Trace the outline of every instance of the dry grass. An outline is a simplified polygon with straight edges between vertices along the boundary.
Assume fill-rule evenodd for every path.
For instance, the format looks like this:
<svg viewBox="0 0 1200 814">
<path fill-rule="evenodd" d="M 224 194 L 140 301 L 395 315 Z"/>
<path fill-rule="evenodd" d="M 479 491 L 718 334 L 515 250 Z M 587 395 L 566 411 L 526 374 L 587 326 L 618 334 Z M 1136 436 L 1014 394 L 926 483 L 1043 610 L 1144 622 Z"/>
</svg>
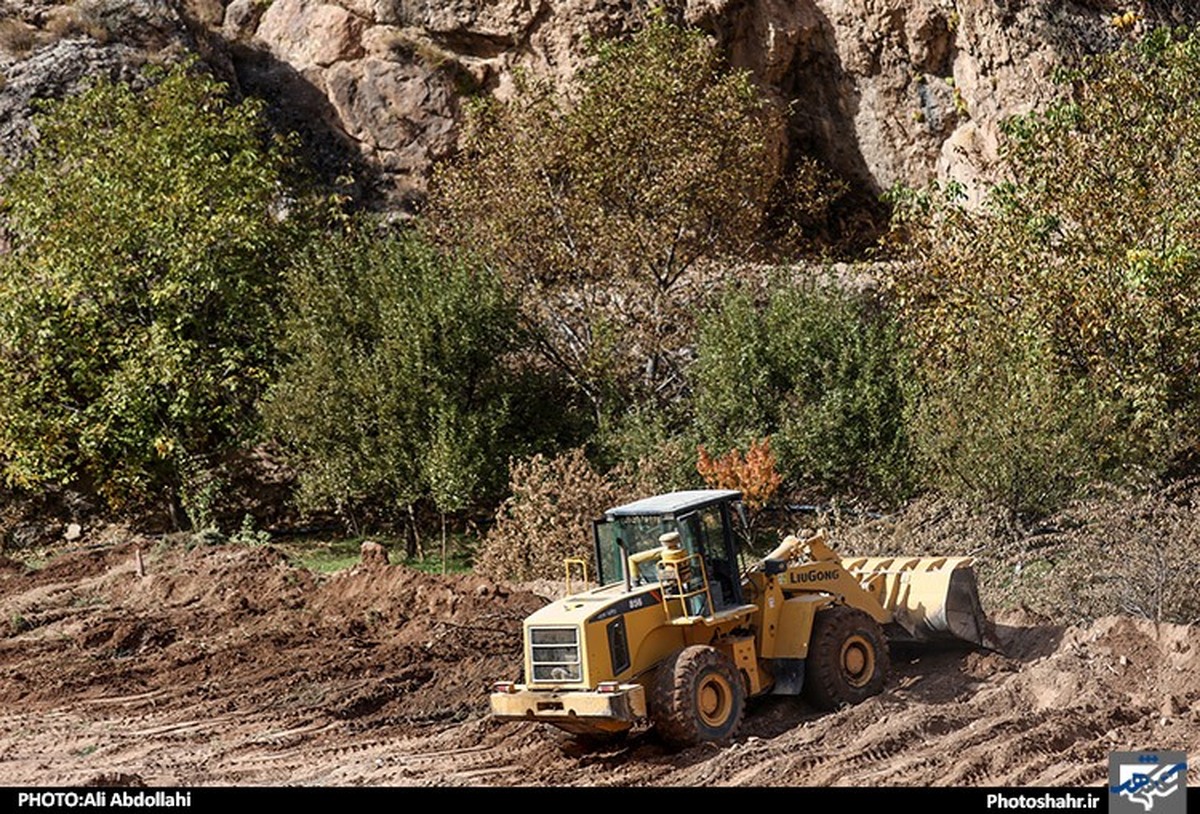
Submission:
<svg viewBox="0 0 1200 814">
<path fill-rule="evenodd" d="M 100 4 L 86 0 L 54 8 L 46 25 L 46 31 L 56 39 L 64 39 L 69 37 L 85 35 L 101 43 L 107 42 L 111 36 L 111 31 L 104 21 Z"/>
<path fill-rule="evenodd" d="M 37 46 L 73 37 L 87 36 L 102 44 L 112 39 L 112 27 L 105 17 L 106 12 L 113 6 L 105 0 L 78 0 L 73 3 L 55 6 L 49 9 L 43 27 L 38 28 L 19 19 L 9 18 L 0 20 L 0 51 L 19 58 L 27 57 Z"/>
<path fill-rule="evenodd" d="M 27 56 L 33 49 L 38 42 L 38 33 L 36 29 L 20 20 L 9 18 L 0 20 L 0 50 L 17 57 Z"/>
<path fill-rule="evenodd" d="M 424 36 L 416 29 L 409 29 L 397 28 L 388 32 L 386 43 L 390 49 L 409 54 L 432 70 L 437 70 L 457 61 L 456 55 L 442 48 Z"/>
<path fill-rule="evenodd" d="M 1047 519 L 1021 526 L 1001 512 L 982 514 L 951 502 L 934 500 L 917 502 L 897 514 L 867 522 L 851 518 L 840 523 L 823 523 L 832 527 L 839 548 L 844 554 L 973 555 L 985 606 L 990 611 L 1022 608 L 1044 618 L 1068 622 L 1088 621 L 1111 614 L 1127 614 L 1156 621 L 1192 624 L 1200 619 L 1200 485 L 1189 480 L 1148 493 L 1116 492 L 1079 501 Z"/>
</svg>

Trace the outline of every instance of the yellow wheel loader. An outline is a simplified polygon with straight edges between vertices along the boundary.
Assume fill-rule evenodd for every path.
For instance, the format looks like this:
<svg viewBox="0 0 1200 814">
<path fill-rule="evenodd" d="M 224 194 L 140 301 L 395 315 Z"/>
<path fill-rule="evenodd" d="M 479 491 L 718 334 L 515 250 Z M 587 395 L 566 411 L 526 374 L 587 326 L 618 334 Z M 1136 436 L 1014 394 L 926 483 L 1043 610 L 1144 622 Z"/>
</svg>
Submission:
<svg viewBox="0 0 1200 814">
<path fill-rule="evenodd" d="M 987 647 L 983 614 L 970 558 L 838 558 L 820 534 L 803 539 L 791 535 L 763 559 L 748 564 L 739 555 L 733 523 L 742 515 L 741 493 L 728 490 L 692 490 L 659 495 L 611 509 L 594 526 L 596 587 L 551 603 L 524 621 L 524 682 L 496 681 L 489 696 L 492 713 L 497 719 L 545 722 L 582 738 L 619 735 L 648 720 L 665 741 L 680 747 L 731 739 L 742 721 L 747 698 L 764 694 L 801 695 L 821 710 L 857 703 L 883 691 L 889 670 L 889 640 L 956 640 Z"/>
</svg>

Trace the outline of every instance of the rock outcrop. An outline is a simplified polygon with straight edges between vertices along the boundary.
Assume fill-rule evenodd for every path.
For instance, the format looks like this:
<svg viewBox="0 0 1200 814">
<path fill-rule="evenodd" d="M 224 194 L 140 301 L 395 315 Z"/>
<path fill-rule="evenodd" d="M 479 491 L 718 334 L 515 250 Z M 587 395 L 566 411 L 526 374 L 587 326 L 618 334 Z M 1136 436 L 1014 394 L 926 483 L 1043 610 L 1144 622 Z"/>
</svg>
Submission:
<svg viewBox="0 0 1200 814">
<path fill-rule="evenodd" d="M 1106 0 L 1003 0 L 997 3 L 974 0 L 759 0 L 693 0 L 687 6 L 687 20 L 706 28 L 725 44 L 736 64 L 749 68 L 773 97 L 792 110 L 787 141 L 795 148 L 815 153 L 838 171 L 876 193 L 898 184 L 921 185 L 937 178 L 954 178 L 973 188 L 994 177 L 1000 142 L 999 126 L 1005 117 L 1029 111 L 1049 101 L 1057 90 L 1050 77 L 1053 67 L 1078 57 L 1111 48 L 1150 25 L 1200 22 L 1200 9 L 1181 3 L 1138 3 L 1139 13 L 1117 26 L 1112 20 L 1123 4 Z"/>
<path fill-rule="evenodd" d="M 282 125 L 303 133 L 330 175 L 354 175 L 361 191 L 372 190 L 391 204 L 407 205 L 421 198 L 433 163 L 453 152 L 466 97 L 476 94 L 508 95 L 515 71 L 526 70 L 567 84 L 588 58 L 590 41 L 631 32 L 645 22 L 646 3 L 622 0 L 186 0 L 178 7 L 161 0 L 83 0 L 67 7 L 40 0 L 0 0 L 0 154 L 11 159 L 29 144 L 28 110 L 33 99 L 65 93 L 96 72 L 130 76 L 140 62 L 167 52 L 199 50 L 245 92 L 267 97 Z M 775 139 L 795 153 L 814 154 L 869 195 L 899 184 L 921 185 L 936 178 L 955 178 L 973 188 L 995 176 L 1002 119 L 1045 103 L 1056 91 L 1048 76 L 1052 67 L 1081 54 L 1100 51 L 1152 24 L 1196 24 L 1200 10 L 1191 3 L 1144 0 L 1118 25 L 1113 16 L 1128 10 L 1123 0 L 671 0 L 667 12 L 709 32 L 727 51 L 733 64 L 751 71 L 767 95 L 789 113 Z"/>
<path fill-rule="evenodd" d="M 152 59 L 162 63 L 199 50 L 184 19 L 167 0 L 85 0 L 69 5 L 41 2 L 23 3 L 18 0 L 0 0 L 0 174 L 28 150 L 36 136 L 31 120 L 38 101 L 58 98 L 101 76 L 135 83 L 141 82 L 140 68 Z"/>
</svg>

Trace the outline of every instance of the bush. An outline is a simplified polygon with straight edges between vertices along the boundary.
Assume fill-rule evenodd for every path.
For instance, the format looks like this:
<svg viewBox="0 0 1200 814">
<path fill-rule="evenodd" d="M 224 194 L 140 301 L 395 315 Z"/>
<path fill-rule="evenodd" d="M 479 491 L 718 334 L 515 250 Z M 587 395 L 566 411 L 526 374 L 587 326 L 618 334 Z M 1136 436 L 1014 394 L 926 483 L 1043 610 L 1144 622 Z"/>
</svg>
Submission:
<svg viewBox="0 0 1200 814">
<path fill-rule="evenodd" d="M 497 514 L 496 524 L 479 548 L 474 570 L 494 577 L 521 580 L 562 578 L 565 558 L 583 558 L 588 564 L 588 576 L 595 577 L 592 522 L 610 508 L 633 499 L 636 495 L 625 483 L 623 470 L 615 470 L 607 474 L 598 471 L 591 465 L 582 449 L 575 449 L 551 458 L 539 455 L 512 463 L 509 488 L 510 495 Z"/>
<path fill-rule="evenodd" d="M 731 293 L 701 324 L 697 359 L 693 373 L 696 419 L 703 443 L 713 450 L 746 449 L 752 440 L 769 436 L 782 473 L 793 484 L 868 488 L 887 498 L 903 496 L 911 480 L 904 422 L 903 358 L 895 324 L 870 292 L 854 292 L 833 281 L 778 282 L 762 303 L 746 290 Z"/>
<path fill-rule="evenodd" d="M 1111 493 L 1069 502 L 1053 514 L 1041 519 L 1037 530 L 988 543 L 970 540 L 976 549 L 986 551 L 979 564 L 981 584 L 986 585 L 996 608 L 1021 607 L 1065 624 L 1115 615 L 1136 616 L 1159 622 L 1193 625 L 1200 621 L 1200 600 L 1194 587 L 1200 579 L 1200 527 L 1195 509 L 1196 483 L 1187 479 L 1164 489 L 1140 493 L 1123 489 L 1104 490 Z"/>
<path fill-rule="evenodd" d="M 263 404 L 268 429 L 280 439 L 299 475 L 301 504 L 309 508 L 333 506 L 345 512 L 376 506 L 393 513 L 429 499 L 444 513 L 496 498 L 503 486 L 509 439 L 521 436 L 510 422 L 510 393 L 515 381 L 504 364 L 516 341 L 515 312 L 497 277 L 482 266 L 442 255 L 411 233 L 380 235 L 361 224 L 320 243 L 298 261 L 288 277 L 283 347 L 288 359 Z"/>
<path fill-rule="evenodd" d="M 898 268 L 893 285 L 912 344 L 921 399 L 912 432 L 929 483 L 951 493 L 1000 502 L 1019 512 L 1046 512 L 1095 481 L 1136 482 L 1161 473 L 1200 440 L 1200 324 L 1194 306 L 1200 293 L 1200 100 L 1193 91 L 1200 78 L 1200 40 L 1195 33 L 1159 31 L 1114 53 L 1091 59 L 1067 75 L 1066 98 L 1047 109 L 1007 122 L 1005 154 L 1012 179 L 994 189 L 982 211 L 962 209 L 953 189 L 900 199 L 909 261 Z"/>
<path fill-rule="evenodd" d="M 973 349 L 973 363 L 920 373 L 921 396 L 914 400 L 908 424 L 924 482 L 943 493 L 967 500 L 973 506 L 995 503 L 1014 514 L 1040 515 L 1054 510 L 1078 492 L 1080 486 L 1104 478 L 1109 472 L 1121 418 L 1082 384 L 1064 380 L 1037 352 L 993 348 L 990 353 Z"/>
<path fill-rule="evenodd" d="M 233 103 L 225 86 L 187 64 L 174 69 L 141 95 L 126 85 L 100 81 L 84 93 L 49 106 L 37 119 L 40 140 L 30 159 L 5 183 L 3 222 L 12 251 L 0 259 L 0 463 L 7 482 L 27 488 L 51 482 L 73 482 L 99 490 L 114 505 L 167 493 L 178 499 L 188 486 L 186 472 L 197 453 L 215 457 L 239 444 L 256 430 L 256 402 L 270 378 L 275 358 L 275 313 L 281 268 L 303 233 L 304 207 L 290 183 L 295 167 L 285 144 L 271 136 L 256 102 Z"/>
<path fill-rule="evenodd" d="M 630 474 L 639 496 L 702 487 L 703 481 L 696 469 L 696 448 L 699 438 L 696 434 L 689 400 L 681 399 L 668 405 L 643 404 L 605 422 L 591 438 L 592 461 L 601 469 L 617 469 Z"/>
<path fill-rule="evenodd" d="M 745 454 L 736 449 L 714 458 L 702 445 L 697 448 L 698 459 L 696 468 L 709 487 L 715 489 L 731 489 L 741 492 L 743 501 L 751 511 L 761 510 L 773 500 L 782 483 L 782 476 L 776 471 L 776 459 L 770 448 L 770 439 L 752 440 Z"/>
</svg>

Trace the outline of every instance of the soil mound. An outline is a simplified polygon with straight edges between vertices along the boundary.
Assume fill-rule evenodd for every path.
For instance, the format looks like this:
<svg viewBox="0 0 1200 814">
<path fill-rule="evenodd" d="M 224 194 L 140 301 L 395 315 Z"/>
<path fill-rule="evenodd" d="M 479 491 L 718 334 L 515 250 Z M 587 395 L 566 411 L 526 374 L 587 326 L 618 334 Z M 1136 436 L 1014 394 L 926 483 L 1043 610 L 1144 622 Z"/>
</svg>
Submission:
<svg viewBox="0 0 1200 814">
<path fill-rule="evenodd" d="M 1028 613 L 996 617 L 1000 651 L 893 647 L 893 672 L 883 694 L 855 707 L 824 715 L 789 697 L 752 700 L 741 735 L 731 745 L 672 752 L 646 729 L 611 747 L 585 749 L 540 724 L 500 724 L 487 717 L 487 690 L 493 680 L 520 676 L 520 621 L 545 601 L 546 592 L 472 576 L 439 576 L 376 562 L 328 577 L 297 567 L 272 546 L 172 547 L 135 537 L 118 544 L 64 554 L 39 571 L 0 566 L 0 773 L 7 784 L 118 785 L 283 785 L 524 786 L 1099 785 L 1105 781 L 1109 752 L 1153 747 L 1200 752 L 1200 630 L 1117 615 L 1076 626 L 1053 625 Z"/>
</svg>

